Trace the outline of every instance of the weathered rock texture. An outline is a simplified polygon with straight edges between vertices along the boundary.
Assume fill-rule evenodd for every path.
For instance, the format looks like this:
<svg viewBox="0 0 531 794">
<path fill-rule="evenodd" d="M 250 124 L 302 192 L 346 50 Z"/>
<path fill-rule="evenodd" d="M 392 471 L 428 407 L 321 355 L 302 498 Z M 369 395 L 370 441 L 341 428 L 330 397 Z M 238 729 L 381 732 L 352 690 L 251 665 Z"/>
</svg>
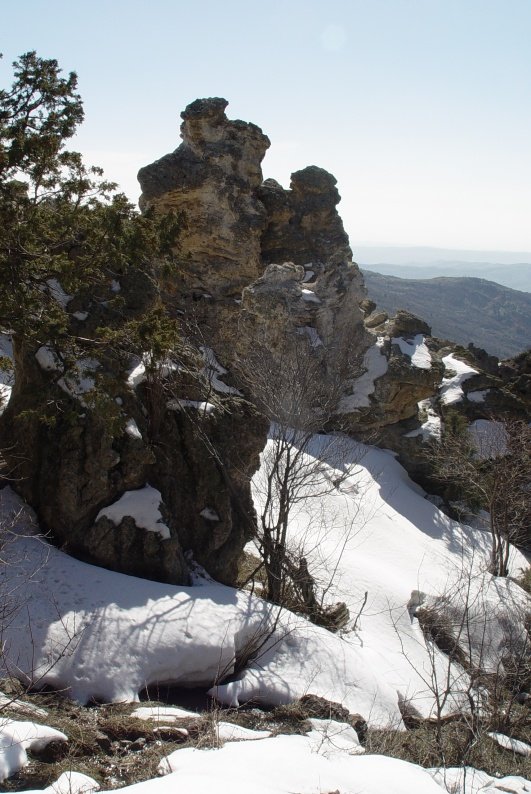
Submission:
<svg viewBox="0 0 531 794">
<path fill-rule="evenodd" d="M 266 222 L 265 210 L 256 193 L 263 178 L 260 165 L 270 141 L 257 126 L 240 121 L 228 121 L 224 111 L 228 103 L 224 98 L 199 99 L 189 105 L 182 114 L 181 134 L 184 142 L 172 153 L 141 169 L 138 176 L 142 188 L 141 209 L 153 207 L 159 212 L 176 211 L 181 219 L 181 228 L 175 249 L 181 265 L 178 282 L 173 285 L 179 294 L 189 298 L 209 294 L 218 297 L 239 298 L 242 288 L 261 274 L 260 238 Z"/>
</svg>

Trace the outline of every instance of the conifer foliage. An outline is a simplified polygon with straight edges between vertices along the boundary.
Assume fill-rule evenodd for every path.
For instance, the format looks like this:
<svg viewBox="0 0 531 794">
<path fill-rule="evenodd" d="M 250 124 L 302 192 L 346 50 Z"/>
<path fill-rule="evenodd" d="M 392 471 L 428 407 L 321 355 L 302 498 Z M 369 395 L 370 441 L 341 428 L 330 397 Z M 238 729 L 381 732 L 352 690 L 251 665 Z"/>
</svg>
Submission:
<svg viewBox="0 0 531 794">
<path fill-rule="evenodd" d="M 75 353 L 76 340 L 69 328 L 69 319 L 64 300 L 58 300 L 58 293 L 72 295 L 87 289 L 95 291 L 133 269 L 140 269 L 154 280 L 158 264 L 170 259 L 170 245 L 175 233 L 173 219 L 140 215 L 113 183 L 104 180 L 101 169 L 84 165 L 80 154 L 67 148 L 67 143 L 83 119 L 83 108 L 75 73 L 63 76 L 56 60 L 39 58 L 35 52 L 28 52 L 13 63 L 14 79 L 10 89 L 0 90 L 0 309 L 0 331 L 12 333 L 17 340 L 37 344 L 53 344 Z M 120 297 L 114 296 L 114 308 L 119 309 Z"/>
</svg>

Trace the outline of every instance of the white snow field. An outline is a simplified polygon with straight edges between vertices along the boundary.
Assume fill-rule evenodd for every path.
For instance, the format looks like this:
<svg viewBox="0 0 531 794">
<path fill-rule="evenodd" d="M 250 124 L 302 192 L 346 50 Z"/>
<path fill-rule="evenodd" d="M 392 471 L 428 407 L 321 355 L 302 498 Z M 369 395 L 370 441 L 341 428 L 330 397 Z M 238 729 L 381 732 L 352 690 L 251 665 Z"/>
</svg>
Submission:
<svg viewBox="0 0 531 794">
<path fill-rule="evenodd" d="M 367 601 L 355 629 L 336 636 L 258 598 L 196 574 L 193 587 L 180 587 L 130 577 L 83 563 L 48 545 L 38 533 L 32 514 L 8 486 L 0 491 L 0 522 L 5 530 L 0 585 L 5 608 L 3 663 L 9 673 L 29 682 L 57 687 L 83 703 L 92 697 L 104 701 L 135 700 L 146 685 L 167 683 L 207 687 L 223 703 L 235 706 L 252 698 L 265 704 L 281 704 L 311 692 L 334 701 L 363 716 L 372 727 L 403 727 L 400 708 L 406 704 L 427 717 L 449 676 L 453 692 L 444 709 L 453 711 L 469 681 L 465 673 L 425 640 L 414 613 L 419 604 L 442 606 L 469 642 L 476 660 L 488 668 L 498 666 L 508 624 L 514 637 L 523 632 L 522 613 L 527 596 L 513 581 L 486 574 L 491 540 L 486 532 L 452 521 L 429 502 L 390 453 L 342 439 L 336 448 L 327 436 L 315 436 L 307 457 L 322 460 L 291 518 L 291 540 L 307 558 L 318 585 L 328 586 L 328 601 L 346 600 L 353 623 L 367 592 Z M 170 776 L 133 786 L 150 794 L 184 788 L 194 792 L 256 790 L 266 792 L 401 792 L 429 794 L 443 789 L 420 767 L 384 757 L 352 756 L 344 747 L 337 757 L 314 749 L 328 744 L 322 737 L 279 737 L 236 742 L 216 751 L 181 750 L 169 759 Z M 510 565 L 514 576 L 527 566 L 524 557 L 513 549 Z M 254 478 L 254 497 L 260 510 L 264 466 Z M 258 648 L 257 657 L 235 672 L 235 662 Z"/>
</svg>

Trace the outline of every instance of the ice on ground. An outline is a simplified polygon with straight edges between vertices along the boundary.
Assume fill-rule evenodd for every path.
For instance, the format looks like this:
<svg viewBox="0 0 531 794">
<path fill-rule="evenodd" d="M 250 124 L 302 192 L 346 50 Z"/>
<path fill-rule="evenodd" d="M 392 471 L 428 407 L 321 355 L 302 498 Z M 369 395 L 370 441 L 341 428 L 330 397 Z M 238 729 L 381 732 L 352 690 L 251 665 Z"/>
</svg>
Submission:
<svg viewBox="0 0 531 794">
<path fill-rule="evenodd" d="M 68 741 L 67 736 L 63 733 L 50 727 L 27 721 L 0 720 L 0 781 L 3 781 L 17 772 L 28 763 L 27 750 L 41 751 L 52 741 Z"/>
<path fill-rule="evenodd" d="M 468 429 L 478 459 L 485 460 L 503 456 L 507 454 L 509 440 L 507 431 L 502 421 L 479 419 L 471 423 Z"/>
<path fill-rule="evenodd" d="M 50 345 L 44 345 L 39 348 L 35 354 L 35 357 L 41 368 L 45 371 L 51 371 L 62 372 L 64 369 L 64 365 L 56 351 Z"/>
<path fill-rule="evenodd" d="M 486 398 L 490 391 L 490 389 L 485 389 L 487 390 L 483 390 L 469 391 L 466 396 L 468 400 L 475 403 L 480 403 L 484 402 Z"/>
<path fill-rule="evenodd" d="M 63 309 L 66 309 L 69 302 L 73 299 L 74 295 L 68 295 L 65 291 L 57 278 L 51 278 L 46 281 L 49 293 Z"/>
<path fill-rule="evenodd" d="M 214 390 L 219 393 L 226 394 L 231 394 L 237 396 L 243 396 L 241 392 L 236 388 L 228 385 L 221 380 L 221 377 L 229 373 L 218 361 L 213 350 L 206 346 L 199 347 L 206 365 L 202 372 Z"/>
<path fill-rule="evenodd" d="M 202 401 L 198 401 L 181 398 L 177 399 L 172 399 L 167 402 L 167 409 L 178 411 L 184 408 L 191 408 L 198 411 L 199 413 L 210 414 L 215 411 L 215 407 L 213 403 Z"/>
<path fill-rule="evenodd" d="M 195 712 L 189 711 L 178 707 L 162 706 L 157 706 L 153 707 L 139 707 L 132 712 L 130 716 L 140 719 L 153 721 L 159 723 L 169 723 L 186 718 L 189 719 L 200 719 L 201 715 Z"/>
<path fill-rule="evenodd" d="M 525 742 L 512 738 L 497 732 L 489 732 L 487 735 L 495 741 L 501 747 L 511 752 L 525 756 L 531 756 L 531 746 Z"/>
<path fill-rule="evenodd" d="M 142 439 L 142 435 L 134 419 L 130 418 L 126 421 L 125 429 L 125 433 L 132 438 L 138 439 Z"/>
<path fill-rule="evenodd" d="M 365 407 L 369 407 L 371 403 L 370 396 L 375 390 L 375 380 L 385 374 L 388 368 L 388 361 L 386 356 L 382 353 L 381 349 L 385 341 L 385 337 L 378 337 L 377 342 L 366 351 L 364 358 L 363 365 L 365 369 L 365 373 L 351 383 L 352 393 L 341 398 L 339 405 L 339 413 L 348 413 L 359 408 Z"/>
<path fill-rule="evenodd" d="M 441 419 L 432 406 L 432 400 L 429 398 L 418 402 L 418 411 L 420 416 L 427 416 L 421 427 L 404 434 L 404 437 L 411 438 L 421 436 L 423 442 L 429 441 L 433 439 L 440 440 L 442 426 Z"/>
<path fill-rule="evenodd" d="M 314 291 L 306 288 L 302 288 L 301 291 L 302 297 L 304 301 L 320 304 L 321 302 L 320 298 L 316 295 Z"/>
<path fill-rule="evenodd" d="M 169 528 L 164 522 L 159 509 L 162 499 L 161 492 L 149 485 L 147 485 L 140 489 L 132 491 L 126 491 L 117 501 L 101 510 L 96 517 L 96 521 L 103 517 L 110 519 L 115 525 L 119 525 L 123 518 L 127 516 L 133 518 L 137 527 L 142 528 L 148 531 L 157 533 L 164 539 L 169 539 L 171 535 Z"/>
<path fill-rule="evenodd" d="M 464 362 L 455 358 L 453 353 L 442 358 L 444 364 L 447 371 L 455 373 L 446 378 L 443 378 L 442 385 L 440 389 L 440 398 L 442 403 L 446 405 L 452 404 L 459 401 L 463 398 L 463 392 L 462 383 L 477 373 L 477 371 Z"/>
<path fill-rule="evenodd" d="M 424 369 L 431 369 L 431 355 L 425 341 L 425 337 L 421 334 L 416 334 L 412 341 L 407 340 L 402 337 L 398 337 L 392 338 L 392 343 L 398 345 L 402 353 L 410 358 L 413 367 Z"/>
</svg>

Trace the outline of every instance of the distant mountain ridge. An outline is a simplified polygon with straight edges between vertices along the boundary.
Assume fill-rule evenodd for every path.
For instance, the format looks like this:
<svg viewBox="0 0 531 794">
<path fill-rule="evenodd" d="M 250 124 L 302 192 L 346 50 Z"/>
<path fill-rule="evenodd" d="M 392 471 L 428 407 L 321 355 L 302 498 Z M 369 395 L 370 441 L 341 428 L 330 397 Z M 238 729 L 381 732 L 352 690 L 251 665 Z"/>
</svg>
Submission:
<svg viewBox="0 0 531 794">
<path fill-rule="evenodd" d="M 454 278 L 465 277 L 485 279 L 515 290 L 531 292 L 531 263 L 496 263 L 485 261 L 472 261 L 438 260 L 433 262 L 400 264 L 384 262 L 360 264 L 361 269 L 366 268 L 373 272 L 404 279 L 432 279 L 438 277 L 449 277 Z"/>
<path fill-rule="evenodd" d="M 406 309 L 427 321 L 431 326 L 434 335 L 466 345 L 470 342 L 501 358 L 507 358 L 515 355 L 531 346 L 531 294 L 506 287 L 483 278 L 467 277 L 441 277 L 421 279 L 404 279 L 363 269 L 364 278 L 369 295 L 382 309 L 394 314 L 398 308 Z"/>
</svg>

